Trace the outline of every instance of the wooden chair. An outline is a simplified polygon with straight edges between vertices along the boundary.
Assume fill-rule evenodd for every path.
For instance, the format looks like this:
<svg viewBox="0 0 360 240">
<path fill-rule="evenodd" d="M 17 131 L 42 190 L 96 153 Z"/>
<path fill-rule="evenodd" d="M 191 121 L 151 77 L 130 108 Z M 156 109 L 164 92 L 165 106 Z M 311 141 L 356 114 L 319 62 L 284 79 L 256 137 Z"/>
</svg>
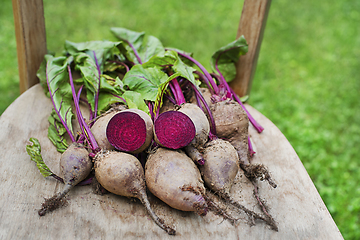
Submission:
<svg viewBox="0 0 360 240">
<path fill-rule="evenodd" d="M 48 197 L 61 190 L 62 184 L 52 179 L 44 179 L 39 173 L 34 163 L 30 159 L 25 150 L 29 137 L 37 137 L 41 143 L 43 158 L 47 164 L 55 173 L 59 171 L 59 155 L 47 137 L 48 117 L 52 109 L 51 101 L 45 96 L 35 74 L 46 50 L 46 43 L 42 0 L 13 0 L 16 33 L 18 48 L 20 87 L 23 94 L 10 105 L 0 118 L 0 140 L 2 151 L 0 158 L 0 184 L 2 192 L 0 199 L 0 231 L 1 239 L 167 239 L 339 239 L 343 238 L 300 160 L 291 145 L 274 124 L 251 106 L 245 105 L 249 111 L 266 130 L 259 135 L 251 125 L 249 130 L 256 152 L 253 161 L 267 166 L 278 186 L 275 190 L 265 182 L 259 182 L 260 196 L 266 200 L 270 213 L 278 224 L 278 232 L 271 230 L 267 225 L 260 221 L 251 227 L 241 218 L 235 226 L 211 213 L 204 217 L 171 209 L 153 198 L 151 202 L 156 213 L 168 223 L 175 225 L 178 234 L 174 237 L 168 235 L 149 218 L 144 208 L 139 202 L 110 194 L 101 196 L 94 194 L 90 186 L 77 187 L 70 193 L 68 206 L 40 218 L 37 213 L 44 197 Z M 270 4 L 270 0 L 245 0 L 239 28 L 238 35 L 244 34 L 249 44 L 249 53 L 239 59 L 237 79 L 231 85 L 240 96 L 249 92 Z M 231 192 L 232 196 L 247 207 L 255 211 L 261 212 L 253 196 L 253 188 L 250 182 L 239 173 Z"/>
</svg>

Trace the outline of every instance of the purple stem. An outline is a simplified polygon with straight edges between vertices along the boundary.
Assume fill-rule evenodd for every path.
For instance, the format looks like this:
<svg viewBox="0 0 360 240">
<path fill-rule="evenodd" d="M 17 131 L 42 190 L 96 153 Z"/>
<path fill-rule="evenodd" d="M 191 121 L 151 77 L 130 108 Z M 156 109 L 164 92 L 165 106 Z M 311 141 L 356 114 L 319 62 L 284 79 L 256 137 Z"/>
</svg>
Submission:
<svg viewBox="0 0 360 240">
<path fill-rule="evenodd" d="M 202 72 L 203 72 L 206 77 L 206 78 L 212 87 L 212 90 L 213 88 L 215 94 L 218 95 L 219 91 L 218 87 L 209 73 L 201 64 L 201 63 L 196 60 L 190 56 L 187 55 L 180 52 L 177 52 L 179 55 L 191 61 L 196 65 L 197 65 Z M 207 85 L 209 85 L 208 83 Z"/>
<path fill-rule="evenodd" d="M 94 137 L 91 132 L 89 127 L 86 123 L 84 119 L 80 110 L 78 98 L 79 100 L 82 88 L 82 86 L 80 89 L 78 93 L 78 95 L 76 95 L 76 91 L 74 85 L 70 67 L 70 65 L 68 65 L 68 69 L 71 87 L 73 95 L 74 102 L 77 116 L 79 124 L 84 136 L 85 136 L 89 143 L 93 152 L 97 153 L 100 149 Z"/>
<path fill-rule="evenodd" d="M 123 98 L 115 94 L 111 93 L 112 95 L 120 99 L 126 104 L 126 100 Z"/>
<path fill-rule="evenodd" d="M 210 119 L 210 132 L 211 134 L 216 136 L 216 128 L 215 121 L 213 117 L 210 109 L 207 103 L 200 92 L 199 92 L 197 88 L 192 83 L 192 87 L 194 90 L 197 101 L 198 106 L 202 109 L 201 105 L 198 99 L 200 99 L 204 106 L 205 106 L 206 112 L 207 112 Z M 210 139 L 212 139 L 214 138 L 210 136 Z"/>
<path fill-rule="evenodd" d="M 181 88 L 176 78 L 175 78 L 173 79 L 172 79 L 169 85 L 171 89 L 172 90 L 176 100 L 178 106 L 179 105 L 180 105 L 186 102 L 186 101 Z M 172 88 L 171 86 L 172 84 Z"/>
<path fill-rule="evenodd" d="M 230 87 L 228 83 L 226 81 L 221 72 L 218 68 L 218 61 L 220 58 L 221 54 L 225 53 L 224 52 L 220 54 L 216 60 L 215 67 L 220 77 L 221 83 L 222 84 L 226 87 L 227 90 L 232 96 L 243 108 L 246 112 L 249 118 L 249 120 L 251 123 L 260 134 L 264 129 L 261 125 L 256 122 L 256 121 L 247 110 L 239 98 L 236 94 Z M 227 50 L 228 51 L 232 49 Z"/>
<path fill-rule="evenodd" d="M 116 63 L 125 67 L 127 73 L 129 70 L 130 70 L 128 65 L 123 62 L 119 61 L 108 61 L 111 62 Z"/>
<path fill-rule="evenodd" d="M 93 181 L 94 177 L 92 177 L 94 176 L 90 177 L 84 180 L 77 184 L 77 186 L 81 186 L 90 185 Z"/>
<path fill-rule="evenodd" d="M 95 61 L 98 72 L 98 87 L 95 97 L 94 115 L 94 120 L 97 117 L 98 103 L 100 87 L 101 77 L 101 73 L 100 66 L 99 66 L 95 51 L 93 51 Z"/>
<path fill-rule="evenodd" d="M 177 94 L 175 94 L 176 92 L 174 87 L 173 84 L 169 83 L 169 85 L 168 85 L 170 89 L 171 92 L 173 93 L 175 102 L 173 103 L 176 104 L 177 104 L 178 100 L 177 98 Z"/>
<path fill-rule="evenodd" d="M 206 79 L 205 75 L 198 71 L 193 72 L 198 75 L 200 79 L 200 81 L 206 84 L 209 90 L 212 95 L 214 94 L 214 90 L 213 89 L 209 83 L 209 81 L 206 81 Z"/>
<path fill-rule="evenodd" d="M 154 122 L 155 116 L 153 110 L 153 103 L 150 101 L 148 101 L 147 105 L 148 103 L 148 106 L 151 117 L 151 118 Z"/>
<path fill-rule="evenodd" d="M 176 104 L 176 100 L 169 95 L 167 93 L 165 96 L 169 101 L 175 105 Z"/>
<path fill-rule="evenodd" d="M 54 93 L 51 92 L 50 83 L 48 78 L 48 74 L 46 74 L 46 78 L 49 92 L 51 97 L 51 100 L 53 104 L 53 106 L 62 124 L 65 128 L 70 137 L 71 141 L 74 142 L 76 141 L 74 136 L 72 132 L 70 130 L 63 118 L 61 116 L 59 111 L 56 107 L 53 97 Z M 48 68 L 48 64 L 47 63 L 46 68 Z M 58 90 L 57 88 L 56 92 Z M 47 73 L 47 70 L 46 71 Z M 60 107 L 61 109 L 61 106 Z"/>
<path fill-rule="evenodd" d="M 63 183 L 64 183 L 64 182 L 63 178 L 60 177 L 53 173 L 50 175 L 50 176 Z"/>
<path fill-rule="evenodd" d="M 252 144 L 250 138 L 250 136 L 248 136 L 248 146 L 250 154 L 250 158 L 251 157 L 256 153 L 253 149 Z"/>
<path fill-rule="evenodd" d="M 249 118 L 249 120 L 254 127 L 257 131 L 259 133 L 261 133 L 264 129 L 261 125 L 256 122 L 256 121 L 251 115 L 245 107 L 240 99 L 235 92 L 231 89 L 231 92 L 236 101 L 241 105 L 246 112 Z"/>
<path fill-rule="evenodd" d="M 132 49 L 140 65 L 141 63 L 142 65 L 142 61 L 137 51 L 133 45 L 133 44 L 128 41 L 126 41 Z"/>
<path fill-rule="evenodd" d="M 221 83 L 226 87 L 227 92 L 231 93 L 231 91 L 230 87 L 227 83 L 224 77 L 218 67 L 218 61 L 221 55 L 221 53 L 216 60 L 215 67 L 215 68 L 219 75 Z"/>
</svg>

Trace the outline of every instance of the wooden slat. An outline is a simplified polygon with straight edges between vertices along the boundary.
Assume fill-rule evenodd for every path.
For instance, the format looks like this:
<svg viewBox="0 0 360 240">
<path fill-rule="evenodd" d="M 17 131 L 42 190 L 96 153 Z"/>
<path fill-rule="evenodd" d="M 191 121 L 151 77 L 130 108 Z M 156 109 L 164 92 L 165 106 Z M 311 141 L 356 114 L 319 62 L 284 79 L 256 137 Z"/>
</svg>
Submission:
<svg viewBox="0 0 360 240">
<path fill-rule="evenodd" d="M 235 80 L 230 83 L 230 85 L 239 96 L 248 95 L 250 91 L 253 77 L 255 72 L 256 67 L 261 44 L 266 23 L 267 18 L 271 3 L 271 0 L 245 0 L 244 3 L 239 26 L 237 34 L 237 38 L 243 35 L 247 41 L 249 46 L 248 53 L 240 57 L 236 67 L 237 67 L 237 72 Z"/>
<path fill-rule="evenodd" d="M 47 51 L 46 43 L 45 22 L 44 17 L 43 0 L 12 0 L 17 45 L 18 65 L 19 69 L 20 89 L 21 93 L 25 91 L 32 86 L 39 82 L 36 73 Z"/>
</svg>

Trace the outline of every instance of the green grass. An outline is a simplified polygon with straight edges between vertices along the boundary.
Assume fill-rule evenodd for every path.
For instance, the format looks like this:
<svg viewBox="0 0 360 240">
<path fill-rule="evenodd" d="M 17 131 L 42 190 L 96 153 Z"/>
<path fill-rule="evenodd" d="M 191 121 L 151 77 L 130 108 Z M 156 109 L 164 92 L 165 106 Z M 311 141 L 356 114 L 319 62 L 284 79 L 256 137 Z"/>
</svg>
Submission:
<svg viewBox="0 0 360 240">
<path fill-rule="evenodd" d="M 360 2 L 356 0 L 339 1 L 331 0 L 326 2 L 307 0 L 302 1 L 278 0 L 272 3 L 251 94 L 250 103 L 275 123 L 290 141 L 304 164 L 345 239 L 360 239 L 360 149 L 360 102 L 359 98 L 360 86 Z M 115 0 L 93 1 L 56 1 L 44 0 L 47 29 L 48 49 L 59 53 L 63 48 L 64 40 L 79 41 L 106 39 L 114 40 L 108 28 L 114 26 L 124 27 L 137 31 L 144 31 L 159 38 L 165 45 L 179 48 L 193 52 L 195 57 L 208 68 L 211 53 L 234 39 L 243 1 L 231 0 L 226 1 L 204 0 L 163 1 L 145 0 L 121 1 Z M 15 41 L 11 1 L 5 1 L 0 8 L 0 77 L 0 114 L 18 95 L 18 76 Z"/>
</svg>

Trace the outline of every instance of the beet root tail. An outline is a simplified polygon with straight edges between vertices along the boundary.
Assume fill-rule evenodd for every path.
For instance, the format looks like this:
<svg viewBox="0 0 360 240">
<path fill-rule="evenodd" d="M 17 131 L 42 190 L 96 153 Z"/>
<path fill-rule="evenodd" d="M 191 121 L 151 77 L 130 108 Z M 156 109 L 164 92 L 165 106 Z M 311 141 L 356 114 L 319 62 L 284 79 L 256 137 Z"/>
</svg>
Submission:
<svg viewBox="0 0 360 240">
<path fill-rule="evenodd" d="M 152 209 L 148 200 L 146 193 L 140 193 L 139 199 L 145 207 L 148 213 L 153 220 L 156 224 L 170 235 L 176 235 L 176 230 L 173 228 L 165 224 L 163 219 L 159 218 Z"/>
</svg>

